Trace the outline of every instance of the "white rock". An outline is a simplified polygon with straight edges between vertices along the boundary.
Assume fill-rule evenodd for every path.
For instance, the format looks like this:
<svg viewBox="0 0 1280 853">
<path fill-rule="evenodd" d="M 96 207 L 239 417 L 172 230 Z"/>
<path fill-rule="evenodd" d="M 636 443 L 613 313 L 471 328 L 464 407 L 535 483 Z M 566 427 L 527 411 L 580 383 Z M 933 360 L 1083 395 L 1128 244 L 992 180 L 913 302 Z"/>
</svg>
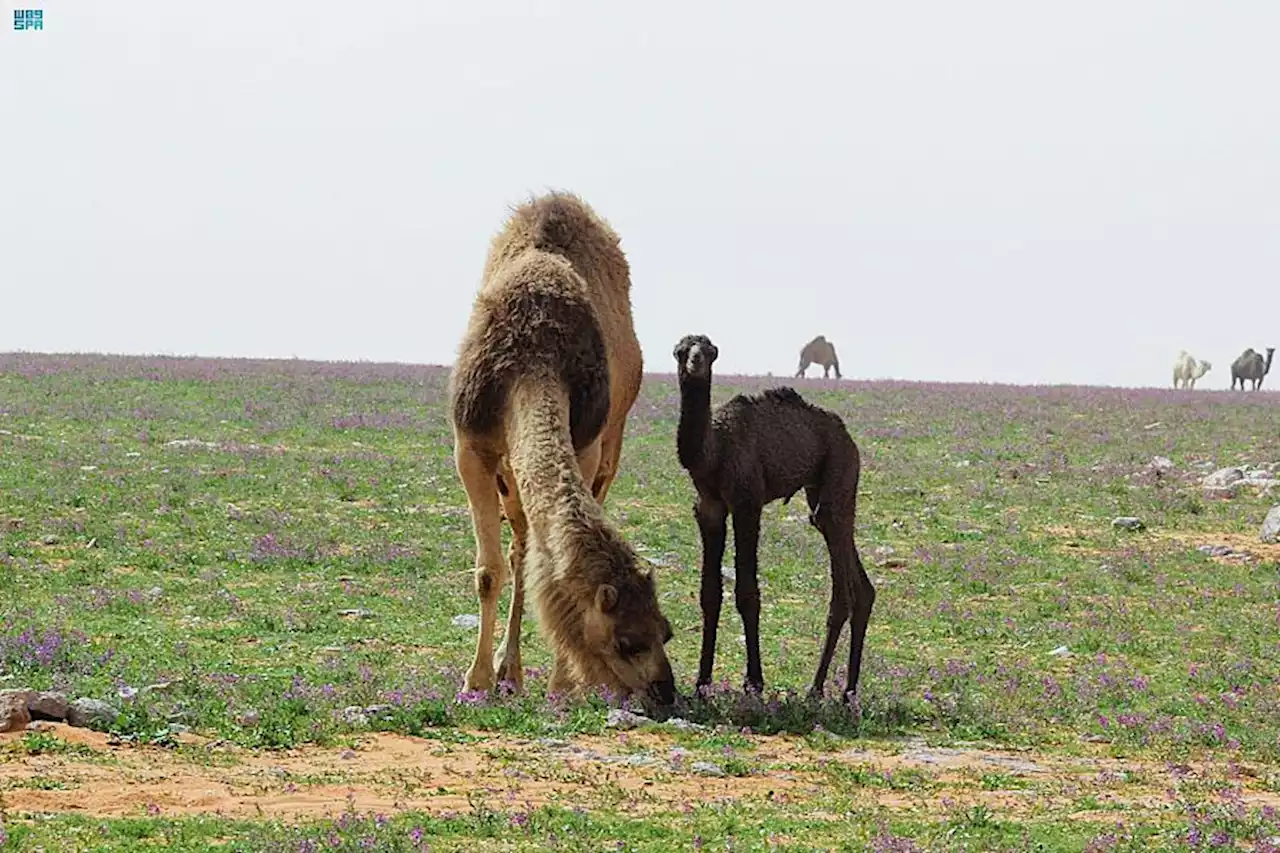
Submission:
<svg viewBox="0 0 1280 853">
<path fill-rule="evenodd" d="M 1263 523 L 1260 534 L 1260 540 L 1265 543 L 1274 543 L 1280 540 L 1280 505 L 1276 505 L 1270 510 Z"/>
<path fill-rule="evenodd" d="M 1220 488 L 1230 486 L 1245 478 L 1245 473 L 1241 467 L 1227 467 L 1219 469 L 1204 477 L 1201 484 L 1207 488 Z"/>
<path fill-rule="evenodd" d="M 606 728 L 629 729 L 653 722 L 650 718 L 619 708 L 609 709 L 606 720 Z"/>
</svg>

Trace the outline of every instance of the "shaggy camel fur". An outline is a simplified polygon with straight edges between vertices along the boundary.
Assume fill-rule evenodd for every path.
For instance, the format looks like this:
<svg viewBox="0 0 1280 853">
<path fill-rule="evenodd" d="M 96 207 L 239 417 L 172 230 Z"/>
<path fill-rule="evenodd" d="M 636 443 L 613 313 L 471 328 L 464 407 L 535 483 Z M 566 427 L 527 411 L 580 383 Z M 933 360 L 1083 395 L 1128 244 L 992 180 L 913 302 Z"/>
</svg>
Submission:
<svg viewBox="0 0 1280 853">
<path fill-rule="evenodd" d="M 664 647 L 672 629 L 658 607 L 655 579 L 605 517 L 601 505 L 617 469 L 627 413 L 638 392 L 643 364 L 631 317 L 629 267 L 614 231 L 576 196 L 554 192 L 517 207 L 491 245 L 469 323 L 450 382 L 456 465 L 468 496 L 476 544 L 475 585 L 482 613 L 475 657 L 466 677 L 467 689 L 489 689 L 497 679 L 522 687 L 520 632 L 526 579 L 555 660 L 549 687 L 553 691 L 604 685 L 623 692 L 644 691 L 665 704 L 673 699 L 674 682 Z M 512 527 L 510 562 L 514 586 L 507 631 L 495 659 L 493 648 L 498 599 L 506 573 L 500 548 L 501 516 L 504 511 Z"/>
<path fill-rule="evenodd" d="M 1251 380 L 1253 390 L 1259 390 L 1264 378 L 1269 372 L 1275 348 L 1268 347 L 1266 351 L 1265 363 L 1262 356 L 1249 347 L 1232 363 L 1232 390 L 1234 390 L 1238 380 L 1241 391 L 1245 389 L 1245 380 Z"/>
<path fill-rule="evenodd" d="M 1212 365 L 1207 361 L 1201 360 L 1197 362 L 1186 350 L 1180 352 L 1175 362 L 1173 374 L 1173 381 L 1175 390 L 1180 387 L 1194 389 L 1196 380 L 1202 377 L 1211 369 Z"/>
<path fill-rule="evenodd" d="M 834 345 L 826 340 L 821 334 L 804 346 L 801 352 L 799 366 L 795 378 L 803 377 L 811 364 L 818 364 L 822 366 L 824 378 L 829 378 L 830 369 L 834 367 L 837 379 L 841 378 L 840 368 Z"/>
<path fill-rule="evenodd" d="M 697 492 L 695 513 L 703 548 L 701 575 L 702 643 L 697 686 L 710 683 L 722 597 L 721 565 L 725 546 L 727 516 L 732 515 L 736 561 L 735 600 L 744 625 L 747 654 L 746 690 L 762 691 L 763 677 L 759 646 L 758 536 L 763 505 L 778 499 L 786 502 L 803 487 L 810 509 L 809 522 L 823 534 L 829 552 L 832 589 L 821 655 L 810 693 L 821 696 L 832 657 L 846 621 L 852 626 L 845 700 L 849 700 L 857 690 L 865 633 L 877 594 L 860 560 L 854 539 L 856 498 L 860 471 L 860 452 L 838 415 L 805 402 L 792 388 L 774 388 L 754 396 L 737 395 L 711 413 L 712 366 L 719 351 L 705 335 L 684 336 L 674 349 L 682 403 L 677 439 L 678 459 L 691 477 Z"/>
</svg>

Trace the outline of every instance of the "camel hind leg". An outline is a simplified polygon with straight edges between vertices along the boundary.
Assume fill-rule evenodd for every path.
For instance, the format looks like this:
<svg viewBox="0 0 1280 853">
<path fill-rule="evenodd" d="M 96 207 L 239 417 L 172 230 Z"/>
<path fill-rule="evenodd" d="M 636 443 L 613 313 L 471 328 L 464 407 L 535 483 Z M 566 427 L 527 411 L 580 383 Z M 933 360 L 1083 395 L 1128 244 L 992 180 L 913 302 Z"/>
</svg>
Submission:
<svg viewBox="0 0 1280 853">
<path fill-rule="evenodd" d="M 829 667 L 845 623 L 850 622 L 851 632 L 847 679 L 843 699 L 850 702 L 855 696 L 859 680 L 866 632 L 876 596 L 875 589 L 861 561 L 855 542 L 856 495 L 859 464 L 855 455 L 853 465 L 837 476 L 841 483 L 837 489 L 807 488 L 806 493 L 811 509 L 810 521 L 823 535 L 830 555 L 832 590 L 828 611 L 826 632 L 810 695 L 822 696 Z"/>
<path fill-rule="evenodd" d="M 480 627 L 474 658 L 465 678 L 467 690 L 489 690 L 494 684 L 493 647 L 498 601 L 507 572 L 501 549 L 501 521 L 499 495 L 496 485 L 497 461 L 471 446 L 463 436 L 455 437 L 455 464 L 468 497 L 476 549 L 474 577 L 475 587 L 480 606 Z"/>
</svg>

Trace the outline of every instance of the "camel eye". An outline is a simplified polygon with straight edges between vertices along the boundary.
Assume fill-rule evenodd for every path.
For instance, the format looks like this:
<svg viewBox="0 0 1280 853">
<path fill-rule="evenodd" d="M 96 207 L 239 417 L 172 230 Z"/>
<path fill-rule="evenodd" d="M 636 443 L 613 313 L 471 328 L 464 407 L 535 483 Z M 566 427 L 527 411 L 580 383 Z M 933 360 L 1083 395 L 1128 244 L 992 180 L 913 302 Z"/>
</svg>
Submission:
<svg viewBox="0 0 1280 853">
<path fill-rule="evenodd" d="M 617 643 L 618 653 L 624 657 L 633 657 L 643 650 L 642 644 L 627 638 L 620 638 Z"/>
</svg>

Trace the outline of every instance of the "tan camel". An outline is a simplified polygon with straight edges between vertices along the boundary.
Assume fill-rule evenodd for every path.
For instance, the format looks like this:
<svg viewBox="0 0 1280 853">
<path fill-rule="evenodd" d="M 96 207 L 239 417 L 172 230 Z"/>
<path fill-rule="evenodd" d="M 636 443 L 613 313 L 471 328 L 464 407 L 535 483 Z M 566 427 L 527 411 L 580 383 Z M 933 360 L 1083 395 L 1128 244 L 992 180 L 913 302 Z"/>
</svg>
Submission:
<svg viewBox="0 0 1280 853">
<path fill-rule="evenodd" d="M 828 341 L 823 335 L 819 335 L 802 348 L 799 365 L 795 378 L 803 377 L 811 364 L 817 364 L 823 366 L 824 378 L 828 378 L 831 368 L 835 369 L 837 379 L 841 378 L 840 368 L 834 345 Z"/>
<path fill-rule="evenodd" d="M 456 466 L 468 496 L 476 544 L 475 585 L 481 609 L 476 655 L 466 677 L 467 689 L 490 689 L 498 679 L 522 687 L 520 635 L 526 577 L 543 632 L 556 656 L 548 689 L 558 691 L 602 685 L 624 692 L 643 692 L 667 705 L 674 697 L 674 681 L 664 648 L 672 629 L 659 609 L 653 568 L 640 562 L 600 508 L 618 467 L 626 418 L 642 379 L 642 359 L 631 316 L 629 267 L 614 231 L 577 196 L 552 192 L 516 208 L 490 247 L 481 284 L 450 382 Z M 493 652 L 498 600 L 505 576 L 500 540 L 502 512 L 511 524 L 510 566 L 514 587 L 506 634 L 496 657 Z"/>
</svg>

